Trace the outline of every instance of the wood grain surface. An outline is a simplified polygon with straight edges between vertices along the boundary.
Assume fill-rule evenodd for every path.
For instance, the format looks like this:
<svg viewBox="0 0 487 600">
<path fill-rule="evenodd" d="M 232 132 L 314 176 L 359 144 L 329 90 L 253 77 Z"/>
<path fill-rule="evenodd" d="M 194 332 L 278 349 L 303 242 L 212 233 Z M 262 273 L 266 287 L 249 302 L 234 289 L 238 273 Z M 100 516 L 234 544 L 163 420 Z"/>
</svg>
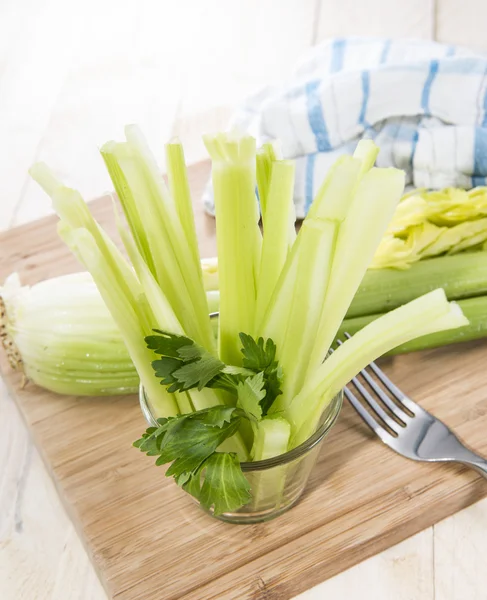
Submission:
<svg viewBox="0 0 487 600">
<path fill-rule="evenodd" d="M 21 390 L 19 375 L 11 372 L 2 356 L 1 373 L 16 400 L 74 524 L 82 538 L 109 596 L 120 600 L 165 599 L 287 599 L 431 525 L 487 495 L 485 481 L 471 471 L 455 466 L 437 466 L 410 462 L 392 453 L 375 439 L 347 406 L 326 442 L 303 499 L 295 508 L 275 521 L 264 524 L 238 527 L 221 523 L 208 517 L 145 456 L 130 446 L 145 426 L 135 398 L 88 399 L 57 396 L 30 385 Z M 385 369 L 399 386 L 456 430 L 478 452 L 487 454 L 487 380 L 484 373 L 487 356 L 487 345 L 482 342 L 398 357 L 384 363 Z M 79 268 L 55 234 L 55 218 L 50 217 L 10 231 L 0 237 L 0 280 L 14 269 L 29 283 Z M 214 254 L 214 222 L 198 210 L 198 229 L 203 255 Z M 91 204 L 99 221 L 113 231 L 111 208 L 106 197 Z M 207 176 L 207 165 L 201 164 L 192 171 L 194 198 L 198 198 Z"/>
</svg>

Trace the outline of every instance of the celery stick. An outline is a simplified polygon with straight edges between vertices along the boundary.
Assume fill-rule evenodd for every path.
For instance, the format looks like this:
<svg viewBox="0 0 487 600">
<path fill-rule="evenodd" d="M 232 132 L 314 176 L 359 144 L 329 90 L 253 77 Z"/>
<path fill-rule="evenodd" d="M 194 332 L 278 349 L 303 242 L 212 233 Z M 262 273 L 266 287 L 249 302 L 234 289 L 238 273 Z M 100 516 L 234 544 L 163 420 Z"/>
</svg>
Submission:
<svg viewBox="0 0 487 600">
<path fill-rule="evenodd" d="M 57 189 L 63 186 L 63 184 L 53 173 L 46 163 L 42 162 L 38 162 L 31 166 L 28 172 L 33 179 L 40 185 L 47 195 L 51 197 Z"/>
<path fill-rule="evenodd" d="M 257 425 L 255 429 L 255 437 L 251 455 L 253 461 L 266 460 L 282 454 L 287 451 L 291 432 L 291 427 L 288 421 L 281 417 L 273 416 L 275 417 L 267 417 L 261 420 Z"/>
<path fill-rule="evenodd" d="M 273 416 L 262 419 L 255 428 L 255 437 L 251 455 L 253 461 L 259 461 L 269 459 L 284 454 L 288 449 L 291 427 L 285 418 Z M 253 473 L 251 482 L 252 494 L 252 503 L 256 510 L 267 508 L 272 498 L 279 502 L 285 485 L 287 464 L 265 471 Z"/>
<path fill-rule="evenodd" d="M 455 343 L 479 339 L 487 336 L 487 296 L 479 296 L 481 297 L 470 298 L 459 300 L 458 303 L 463 313 L 470 323 L 457 329 L 450 329 L 425 335 L 412 340 L 393 349 L 388 354 L 393 355 L 439 347 Z M 344 320 L 337 334 L 338 339 L 345 339 L 344 333 L 346 332 L 352 335 L 382 315 L 375 314 L 373 315 L 366 315 Z M 419 266 L 421 262 L 412 267 Z"/>
<path fill-rule="evenodd" d="M 148 238 L 144 231 L 142 221 L 138 212 L 136 202 L 131 189 L 116 157 L 116 152 L 117 144 L 113 140 L 103 145 L 100 152 L 117 194 L 134 240 L 140 253 L 155 278 L 157 275 Z"/>
<path fill-rule="evenodd" d="M 133 240 L 125 229 L 119 223 L 118 230 L 121 238 L 136 272 L 152 311 L 156 320 L 152 327 L 161 329 L 182 335 L 185 334 L 167 299 L 155 280 L 147 265 L 142 258 Z"/>
<path fill-rule="evenodd" d="M 162 291 L 159 287 L 139 253 L 132 238 L 119 222 L 118 229 L 121 237 L 131 261 L 135 268 L 152 311 L 157 321 L 153 327 L 179 334 L 184 336 L 184 332 Z M 176 394 L 176 399 L 181 413 L 185 413 L 212 407 L 223 403 L 220 390 L 205 389 L 201 390 L 191 390 L 182 394 Z"/>
<path fill-rule="evenodd" d="M 118 169 L 110 168 L 109 172 L 117 186 L 117 175 L 120 170 L 130 192 L 120 197 L 126 214 L 138 214 L 138 220 L 134 226 L 142 226 L 137 235 L 141 241 L 137 245 L 145 250 L 140 254 L 150 252 L 154 268 L 152 272 L 158 284 L 164 288 L 167 297 L 179 321 L 187 334 L 200 344 L 212 351 L 214 342 L 208 317 L 208 310 L 203 288 L 200 267 L 196 265 L 190 250 L 185 240 L 185 235 L 174 207 L 170 203 L 169 195 L 162 178 L 153 165 L 153 160 L 145 164 L 147 150 L 132 147 L 129 143 L 106 145 L 101 149 L 107 164 L 116 165 Z"/>
<path fill-rule="evenodd" d="M 259 196 L 260 208 L 264 227 L 266 222 L 267 202 L 271 182 L 272 170 L 272 166 L 275 161 L 282 160 L 282 153 L 276 142 L 267 142 L 256 152 L 256 177 Z"/>
<path fill-rule="evenodd" d="M 287 257 L 289 248 L 289 222 L 293 207 L 294 177 L 294 163 L 287 161 L 275 161 L 272 165 L 266 212 L 260 269 L 257 287 L 257 295 L 255 323 L 261 323 Z"/>
<path fill-rule="evenodd" d="M 191 250 L 196 267 L 199 265 L 200 258 L 197 240 L 193 208 L 192 204 L 186 167 L 182 144 L 177 140 L 173 140 L 166 145 L 166 158 L 169 184 L 170 190 L 175 202 L 177 211 L 186 237 L 186 241 Z"/>
<path fill-rule="evenodd" d="M 323 411 L 334 396 L 365 366 L 386 352 L 419 336 L 447 329 L 451 329 L 468 325 L 468 321 L 457 304 L 448 302 L 443 290 L 437 289 L 398 308 L 375 320 L 358 332 L 335 351 L 309 378 L 298 395 L 293 400 L 290 406 L 288 415 L 293 427 L 293 446 L 303 442 L 315 431 Z"/>
<path fill-rule="evenodd" d="M 451 256 L 445 256 L 428 259 L 415 263 L 410 269 L 402 271 L 394 269 L 380 269 L 367 271 L 347 312 L 347 318 L 386 312 L 436 288 L 440 287 L 444 289 L 449 300 L 455 300 L 483 294 L 487 294 L 487 252 L 479 251 Z"/>
<path fill-rule="evenodd" d="M 172 416 L 178 414 L 178 408 L 174 397 L 155 379 L 151 363 L 157 356 L 140 342 L 148 333 L 142 325 L 130 302 L 126 297 L 120 285 L 118 274 L 112 270 L 111 265 L 97 245 L 95 239 L 88 230 L 81 228 L 69 231 L 65 229 L 63 233 L 63 239 L 75 252 L 92 275 L 102 297 L 111 313 L 121 332 L 130 355 L 151 402 L 157 403 L 159 410 L 167 416 Z"/>
<path fill-rule="evenodd" d="M 379 147 L 371 140 L 360 140 L 353 154 L 354 158 L 360 159 L 362 162 L 360 173 L 361 177 L 367 173 L 374 165 L 376 159 L 379 152 Z"/>
<path fill-rule="evenodd" d="M 352 200 L 354 192 L 358 184 L 362 167 L 362 162 L 358 159 L 348 156 L 341 156 L 332 166 L 312 203 L 305 220 L 315 218 L 324 218 L 341 222 L 346 218 Z"/>
<path fill-rule="evenodd" d="M 351 157 L 345 156 L 337 161 L 330 170 L 313 203 L 301 229 L 306 232 L 304 225 L 313 219 L 326 220 L 336 225 L 342 221 L 345 217 L 350 199 L 357 184 L 361 165 L 360 161 Z M 291 297 L 295 287 L 295 281 L 298 274 L 298 267 L 297 262 L 303 237 L 307 234 L 300 231 L 283 268 L 264 318 L 257 326 L 257 334 L 274 339 L 279 350 L 281 345 L 274 336 L 281 338 L 283 329 L 286 325 L 289 313 Z M 314 257 L 314 260 L 323 260 L 318 257 Z M 302 310 L 306 310 L 305 305 Z"/>
<path fill-rule="evenodd" d="M 278 350 L 279 363 L 284 373 L 283 394 L 277 398 L 273 406 L 273 412 L 285 410 L 292 399 L 298 392 L 303 383 L 309 358 L 321 314 L 323 298 L 327 288 L 334 248 L 337 225 L 333 221 L 313 219 L 306 219 L 299 234 L 301 241 L 297 255 L 297 273 L 290 299 L 290 309 L 287 317 L 281 325 L 281 332 L 275 332 L 274 337 Z"/>
<path fill-rule="evenodd" d="M 210 351 L 214 349 L 214 338 L 208 316 L 208 308 L 204 291 L 200 262 L 194 259 L 197 249 L 197 241 L 195 236 L 192 243 L 188 243 L 188 236 L 195 232 L 194 225 L 188 222 L 183 226 L 177 211 L 188 216 L 191 221 L 192 211 L 189 195 L 186 199 L 181 195 L 176 195 L 175 200 L 186 203 L 184 207 L 175 206 L 168 192 L 155 160 L 139 128 L 133 124 L 125 128 L 126 137 L 139 162 L 139 166 L 143 172 L 145 181 L 152 194 L 152 202 L 149 201 L 147 218 L 154 218 L 153 212 L 159 213 L 159 236 L 165 231 L 172 249 L 173 260 L 179 267 L 188 295 L 188 302 L 195 316 L 195 321 L 191 323 L 182 323 L 187 333 L 198 332 L 194 338 Z M 182 296 L 184 288 L 177 288 L 178 295 L 172 304 L 173 308 L 182 302 Z M 163 255 L 158 257 L 158 261 L 165 261 L 170 260 L 169 256 Z M 165 280 L 161 283 L 165 286 L 167 282 Z M 144 224 L 147 228 L 147 219 Z"/>
<path fill-rule="evenodd" d="M 319 365 L 324 358 L 355 294 L 399 200 L 404 187 L 404 172 L 394 169 L 378 169 L 374 168 L 363 176 L 346 217 L 339 230 L 329 283 L 323 308 L 321 320 L 316 339 L 309 363 L 308 374 L 312 373 Z"/>
<path fill-rule="evenodd" d="M 257 204 L 255 194 L 255 140 L 251 138 L 233 138 L 229 136 L 205 136 L 205 143 L 213 162 L 212 174 L 217 226 L 217 236 L 220 295 L 219 342 L 221 360 L 229 364 L 241 365 L 242 359 L 240 348 L 239 333 L 252 331 L 254 325 L 256 298 L 256 281 L 259 271 L 262 238 L 258 225 Z"/>
<path fill-rule="evenodd" d="M 36 180 L 51 197 L 54 209 L 69 227 L 78 228 L 82 227 L 87 229 L 93 236 L 98 246 L 113 270 L 117 272 L 117 277 L 125 295 L 131 300 L 132 306 L 136 311 L 137 303 L 132 291 L 139 286 L 135 276 L 118 249 L 100 227 L 91 214 L 86 203 L 77 191 L 62 185 L 44 163 L 35 163 L 28 172 Z"/>
</svg>

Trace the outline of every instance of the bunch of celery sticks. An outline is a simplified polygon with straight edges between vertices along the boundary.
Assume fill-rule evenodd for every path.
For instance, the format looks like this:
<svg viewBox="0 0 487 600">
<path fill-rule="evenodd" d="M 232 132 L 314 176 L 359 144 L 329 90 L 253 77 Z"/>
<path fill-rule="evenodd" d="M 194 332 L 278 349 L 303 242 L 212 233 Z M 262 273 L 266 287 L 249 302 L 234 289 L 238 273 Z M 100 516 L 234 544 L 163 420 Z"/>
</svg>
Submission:
<svg viewBox="0 0 487 600">
<path fill-rule="evenodd" d="M 218 334 L 215 338 L 209 316 L 183 150 L 177 141 L 166 145 L 168 187 L 138 127 L 127 126 L 125 143 L 106 143 L 100 150 L 123 210 L 127 227 L 116 210 L 118 228 L 129 262 L 93 218 L 79 193 L 61 184 L 44 164 L 33 165 L 30 173 L 51 197 L 60 219 L 58 233 L 90 273 L 119 330 L 149 398 L 160 417 L 158 427 L 149 428 L 136 445 L 149 454 L 157 456 L 157 464 L 172 463 L 167 471 L 184 489 L 217 512 L 233 510 L 248 501 L 251 491 L 244 484 L 238 461 L 256 461 L 280 455 L 306 441 L 316 429 L 328 404 L 353 376 L 375 358 L 416 337 L 469 324 L 458 305 L 449 302 L 440 288 L 416 299 L 371 322 L 324 360 L 392 217 L 403 191 L 404 175 L 400 170 L 373 168 L 378 149 L 371 141 L 360 141 L 353 156 L 342 156 L 330 170 L 296 236 L 293 205 L 294 163 L 282 159 L 275 144 L 267 144 L 257 150 L 254 138 L 230 133 L 204 137 L 211 159 L 216 215 L 220 300 Z M 263 231 L 259 226 L 259 204 Z"/>
</svg>

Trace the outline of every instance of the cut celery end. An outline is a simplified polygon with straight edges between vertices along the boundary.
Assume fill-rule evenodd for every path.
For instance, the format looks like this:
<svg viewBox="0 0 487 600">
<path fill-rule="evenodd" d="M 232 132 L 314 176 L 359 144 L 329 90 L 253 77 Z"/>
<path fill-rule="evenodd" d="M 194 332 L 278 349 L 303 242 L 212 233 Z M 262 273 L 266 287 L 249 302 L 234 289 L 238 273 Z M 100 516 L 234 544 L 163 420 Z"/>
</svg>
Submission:
<svg viewBox="0 0 487 600">
<path fill-rule="evenodd" d="M 423 296 L 382 316 L 365 327 L 344 343 L 312 374 L 298 395 L 293 400 L 290 406 L 289 414 L 293 427 L 293 445 L 299 444 L 312 434 L 327 403 L 363 368 L 372 361 L 399 345 L 417 337 L 437 331 L 465 326 L 469 323 L 457 305 L 448 303 L 443 290 L 438 289 Z"/>
<path fill-rule="evenodd" d="M 358 143 L 353 155 L 354 158 L 361 160 L 360 178 L 371 169 L 374 165 L 379 152 L 379 147 L 371 140 L 360 140 Z"/>
<path fill-rule="evenodd" d="M 308 212 L 307 219 L 318 218 L 324 218 L 340 222 L 344 220 L 347 215 L 354 192 L 359 181 L 363 161 L 349 156 L 341 156 L 330 169 L 323 183 L 319 189 L 314 199 Z"/>
</svg>

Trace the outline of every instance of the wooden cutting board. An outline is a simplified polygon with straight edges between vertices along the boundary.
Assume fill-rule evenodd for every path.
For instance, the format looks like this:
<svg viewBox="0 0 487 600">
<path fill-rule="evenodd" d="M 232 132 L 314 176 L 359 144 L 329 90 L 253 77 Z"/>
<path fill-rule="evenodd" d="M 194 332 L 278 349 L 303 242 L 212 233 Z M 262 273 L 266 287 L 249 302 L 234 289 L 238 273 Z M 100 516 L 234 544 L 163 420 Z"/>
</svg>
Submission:
<svg viewBox="0 0 487 600">
<path fill-rule="evenodd" d="M 94 399 L 58 396 L 30 385 L 21 390 L 21 377 L 10 370 L 3 355 L 0 368 L 53 478 L 66 507 L 83 540 L 110 598 L 121 600 L 286 600 L 486 496 L 487 482 L 473 472 L 459 466 L 418 464 L 399 457 L 379 443 L 347 405 L 326 442 L 303 499 L 296 507 L 273 522 L 258 525 L 238 526 L 221 523 L 206 515 L 148 458 L 130 446 L 145 427 L 135 396 Z M 384 362 L 386 371 L 400 387 L 446 422 L 477 451 L 487 455 L 487 343 L 479 342 L 399 357 Z M 16 269 L 25 283 L 31 283 L 80 268 L 56 236 L 54 216 L 6 232 L 0 238 L 0 280 Z M 197 208 L 198 231 L 203 257 L 215 254 L 214 220 L 204 215 L 198 200 L 208 175 L 208 165 L 202 164 L 191 169 L 192 185 Z M 90 204 L 99 221 L 113 234 L 112 208 L 107 197 Z"/>
</svg>

